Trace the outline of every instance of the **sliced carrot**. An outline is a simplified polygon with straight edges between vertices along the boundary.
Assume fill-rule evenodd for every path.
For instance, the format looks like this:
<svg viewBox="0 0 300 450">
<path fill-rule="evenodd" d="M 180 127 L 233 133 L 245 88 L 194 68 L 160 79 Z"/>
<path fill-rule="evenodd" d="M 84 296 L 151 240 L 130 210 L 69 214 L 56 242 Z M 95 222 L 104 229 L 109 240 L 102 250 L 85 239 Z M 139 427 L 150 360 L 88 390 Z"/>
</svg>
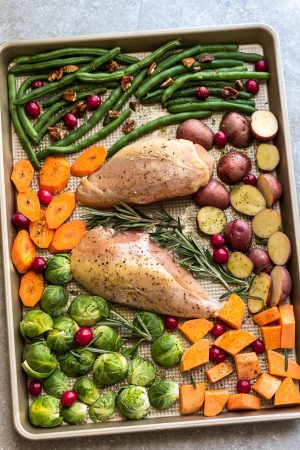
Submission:
<svg viewBox="0 0 300 450">
<path fill-rule="evenodd" d="M 11 179 L 15 186 L 18 192 L 25 192 L 29 187 L 33 178 L 34 174 L 34 169 L 32 165 L 29 160 L 25 159 L 24 160 L 20 160 L 15 164 L 12 172 Z"/>
<path fill-rule="evenodd" d="M 220 319 L 231 327 L 235 329 L 240 329 L 244 319 L 246 309 L 243 300 L 239 296 L 235 294 L 231 294 L 228 300 L 224 303 L 219 312 L 218 317 Z"/>
<path fill-rule="evenodd" d="M 239 380 L 242 379 L 251 380 L 257 377 L 260 373 L 260 365 L 259 360 L 255 352 L 251 352 L 247 353 L 243 353 L 234 355 L 235 366 L 236 364 L 237 377 Z"/>
<path fill-rule="evenodd" d="M 35 222 L 31 222 L 29 228 L 30 237 L 37 247 L 44 249 L 48 248 L 53 238 L 54 234 L 54 230 L 50 229 L 47 224 L 46 222 L 45 215 L 45 210 L 41 209 L 40 219 L 39 220 Z"/>
<path fill-rule="evenodd" d="M 19 291 L 19 295 L 23 304 L 29 307 L 34 307 L 39 301 L 42 295 L 44 288 L 44 279 L 42 274 L 37 274 L 33 271 L 29 271 L 22 276 Z"/>
<path fill-rule="evenodd" d="M 295 347 L 295 321 L 294 310 L 293 305 L 286 304 L 279 306 L 280 317 L 281 333 L 281 348 L 291 349 Z"/>
<path fill-rule="evenodd" d="M 60 226 L 59 228 L 55 230 L 54 236 L 52 241 L 49 247 L 49 251 L 52 253 L 68 252 L 72 250 L 80 241 L 85 233 L 86 229 L 85 223 L 81 220 L 74 220 Z"/>
<path fill-rule="evenodd" d="M 51 194 L 55 195 L 63 190 L 67 186 L 70 175 L 70 164 L 68 160 L 64 158 L 51 156 L 46 158 L 45 162 L 41 169 L 39 173 L 39 184 L 40 188 L 46 189 L 51 192 Z"/>
<path fill-rule="evenodd" d="M 204 416 L 208 417 L 212 417 L 218 415 L 223 409 L 229 397 L 229 393 L 227 389 L 223 389 L 219 390 L 208 390 L 205 392 L 204 409 Z"/>
<path fill-rule="evenodd" d="M 230 364 L 223 362 L 222 362 L 205 371 L 205 373 L 211 383 L 214 383 L 224 378 L 229 375 L 233 372 L 233 368 Z"/>
<path fill-rule="evenodd" d="M 277 349 L 281 347 L 281 327 L 280 325 L 276 325 L 274 326 L 270 326 L 262 327 L 260 328 L 266 350 L 270 350 Z"/>
<path fill-rule="evenodd" d="M 188 320 L 183 323 L 180 323 L 178 327 L 185 337 L 191 341 L 193 343 L 194 343 L 201 339 L 213 328 L 213 324 L 207 320 L 205 319 L 191 319 L 193 320 Z"/>
<path fill-rule="evenodd" d="M 31 221 L 34 222 L 39 220 L 40 216 L 40 203 L 38 197 L 36 193 L 33 189 L 29 188 L 24 192 L 18 193 L 17 198 L 17 203 L 18 211 L 21 213 Z"/>
<path fill-rule="evenodd" d="M 285 356 L 279 353 L 272 350 L 267 350 L 267 357 L 268 361 L 269 373 L 272 375 L 284 377 L 291 377 L 294 379 L 300 380 L 300 366 L 294 360 L 288 359 L 287 370 L 285 368 L 286 365 Z"/>
<path fill-rule="evenodd" d="M 278 308 L 275 306 L 253 316 L 253 319 L 257 325 L 261 327 L 268 324 L 278 320 L 280 319 L 280 314 Z"/>
<path fill-rule="evenodd" d="M 300 402 L 300 397 L 299 392 L 293 381 L 291 377 L 288 377 L 281 383 L 275 394 L 274 402 L 274 406 L 283 406 L 299 404 Z"/>
<path fill-rule="evenodd" d="M 231 355 L 234 355 L 240 352 L 244 348 L 251 344 L 257 338 L 253 334 L 247 331 L 239 330 L 231 330 L 224 333 L 224 334 L 217 338 L 213 344 L 221 348 L 227 352 Z"/>
<path fill-rule="evenodd" d="M 183 355 L 180 364 L 180 370 L 183 371 L 189 370 L 195 367 L 205 364 L 209 361 L 209 340 L 205 339 L 201 339 L 191 346 Z"/>
<path fill-rule="evenodd" d="M 29 269 L 32 262 L 36 255 L 36 250 L 34 244 L 30 238 L 29 234 L 26 230 L 22 230 L 18 232 L 18 233 L 14 241 L 11 255 L 12 261 L 14 265 L 19 273 L 26 273 Z"/>
<path fill-rule="evenodd" d="M 185 385 L 183 384 L 179 386 L 179 397 L 180 413 L 181 415 L 194 414 L 198 412 L 201 408 L 204 402 L 205 388 L 206 386 L 204 382 L 199 382 L 194 386 L 191 384 Z"/>
<path fill-rule="evenodd" d="M 268 400 L 270 400 L 274 395 L 279 387 L 281 383 L 281 380 L 267 373 L 262 373 L 258 379 L 251 388 L 258 393 L 264 398 Z"/>
<path fill-rule="evenodd" d="M 71 174 L 76 177 L 82 177 L 87 176 L 99 169 L 104 162 L 107 155 L 107 151 L 104 147 L 100 146 L 93 146 L 84 151 L 80 156 L 75 159 L 71 167 Z"/>
<path fill-rule="evenodd" d="M 48 227 L 52 229 L 56 229 L 60 226 L 70 217 L 74 210 L 76 205 L 75 196 L 74 192 L 67 191 L 60 194 L 51 201 L 47 208 L 45 217 Z"/>
<path fill-rule="evenodd" d="M 228 411 L 241 410 L 259 410 L 260 408 L 260 400 L 259 398 L 252 395 L 246 394 L 234 394 L 229 396 L 229 398 L 227 402 L 227 407 Z"/>
</svg>

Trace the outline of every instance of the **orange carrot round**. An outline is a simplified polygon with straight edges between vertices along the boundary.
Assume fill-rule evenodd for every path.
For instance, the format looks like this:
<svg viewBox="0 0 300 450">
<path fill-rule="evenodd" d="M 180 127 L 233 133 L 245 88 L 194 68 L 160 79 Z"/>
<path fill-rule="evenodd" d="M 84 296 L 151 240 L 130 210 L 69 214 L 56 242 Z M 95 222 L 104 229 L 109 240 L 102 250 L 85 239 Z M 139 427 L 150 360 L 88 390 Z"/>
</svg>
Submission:
<svg viewBox="0 0 300 450">
<path fill-rule="evenodd" d="M 17 203 L 18 211 L 24 215 L 26 217 L 32 222 L 38 221 L 40 217 L 40 203 L 38 197 L 36 193 L 33 189 L 29 188 L 24 192 L 20 193 L 18 193 L 17 198 Z"/>
<path fill-rule="evenodd" d="M 70 165 L 68 160 L 64 158 L 60 157 L 51 157 L 46 158 L 45 162 L 41 169 L 39 173 L 39 184 L 40 188 L 50 191 L 52 195 L 55 195 L 63 190 L 67 186 L 70 175 Z"/>
<path fill-rule="evenodd" d="M 17 235 L 14 241 L 11 255 L 12 261 L 14 265 L 19 273 L 24 273 L 28 271 L 32 262 L 36 255 L 36 251 L 35 246 L 30 238 L 29 233 L 25 230 L 21 230 Z"/>
<path fill-rule="evenodd" d="M 41 213 L 40 218 L 39 220 L 35 222 L 31 222 L 29 228 L 30 237 L 37 247 L 45 249 L 48 248 L 53 238 L 54 234 L 54 230 L 50 229 L 47 224 L 46 222 L 45 215 L 45 210 L 41 208 Z"/>
<path fill-rule="evenodd" d="M 29 271 L 22 276 L 19 291 L 19 295 L 23 304 L 29 307 L 34 307 L 39 301 L 42 295 L 44 288 L 44 279 L 42 274 L 37 274 L 33 271 Z"/>
<path fill-rule="evenodd" d="M 11 175 L 11 179 L 15 186 L 18 192 L 25 192 L 29 187 L 33 178 L 34 174 L 34 169 L 32 165 L 29 160 L 25 159 L 24 160 L 20 160 L 15 164 Z"/>
<path fill-rule="evenodd" d="M 60 226 L 55 232 L 53 239 L 49 247 L 49 251 L 52 253 L 56 253 L 67 252 L 71 251 L 80 241 L 85 233 L 86 229 L 85 223 L 81 220 L 74 220 Z"/>
<path fill-rule="evenodd" d="M 71 167 L 71 174 L 76 177 L 82 177 L 87 176 L 99 169 L 104 162 L 107 155 L 107 151 L 104 147 L 100 146 L 93 146 L 84 151 L 80 156 L 75 159 Z"/>
<path fill-rule="evenodd" d="M 75 196 L 74 192 L 67 191 L 60 194 L 51 201 L 46 210 L 45 218 L 47 223 L 47 226 L 52 229 L 56 229 L 59 227 L 70 217 L 74 210 L 76 205 Z"/>
</svg>

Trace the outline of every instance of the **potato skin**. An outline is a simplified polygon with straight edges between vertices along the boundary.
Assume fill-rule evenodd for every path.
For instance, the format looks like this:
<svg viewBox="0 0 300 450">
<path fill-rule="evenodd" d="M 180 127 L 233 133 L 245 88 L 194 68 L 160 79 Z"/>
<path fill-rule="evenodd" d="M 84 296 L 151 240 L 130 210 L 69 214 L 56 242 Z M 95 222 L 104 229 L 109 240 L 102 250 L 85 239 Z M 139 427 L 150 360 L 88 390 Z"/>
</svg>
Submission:
<svg viewBox="0 0 300 450">
<path fill-rule="evenodd" d="M 260 248 L 252 248 L 247 254 L 247 255 L 251 260 L 252 261 L 254 266 L 253 271 L 256 273 L 261 267 L 266 266 L 262 271 L 268 274 L 270 273 L 273 268 L 273 265 L 266 251 Z"/>
<path fill-rule="evenodd" d="M 247 118 L 243 115 L 235 112 L 227 112 L 222 118 L 219 128 L 219 130 L 225 133 L 229 142 L 233 145 L 240 148 L 247 147 L 251 144 L 252 136 L 250 127 L 250 123 Z"/>
<path fill-rule="evenodd" d="M 184 139 L 192 141 L 194 144 L 198 144 L 202 146 L 207 150 L 211 150 L 213 143 L 213 133 L 211 129 L 205 124 L 201 120 L 193 119 L 189 119 L 178 126 L 176 133 L 177 139 Z"/>
<path fill-rule="evenodd" d="M 210 206 L 218 208 L 224 210 L 228 208 L 230 204 L 230 195 L 228 191 L 218 180 L 214 179 L 210 179 L 207 185 L 199 189 L 194 195 L 194 199 L 197 205 L 202 207 L 206 206 Z"/>
<path fill-rule="evenodd" d="M 279 200 L 282 194 L 282 187 L 280 181 L 274 175 L 265 173 L 267 174 L 261 174 L 258 176 L 257 183 L 257 187 L 263 195 L 265 198 L 267 206 L 270 207 Z"/>
<path fill-rule="evenodd" d="M 275 266 L 271 272 L 271 276 L 273 283 L 273 290 L 270 301 L 270 306 L 279 305 L 283 303 L 287 299 L 291 292 L 292 288 L 292 282 L 291 277 L 288 271 L 285 267 L 279 266 Z"/>
<path fill-rule="evenodd" d="M 236 184 L 244 178 L 246 174 L 250 172 L 251 168 L 251 162 L 248 156 L 247 156 L 239 152 L 234 151 L 229 153 L 222 156 L 219 161 L 217 169 L 218 175 L 222 181 L 226 183 L 231 185 Z"/>
<path fill-rule="evenodd" d="M 238 219 L 234 219 L 227 223 L 224 231 L 224 235 L 226 243 L 232 250 L 242 252 L 246 252 L 249 248 L 251 244 L 252 240 L 252 235 L 250 226 L 242 220 Z"/>
</svg>

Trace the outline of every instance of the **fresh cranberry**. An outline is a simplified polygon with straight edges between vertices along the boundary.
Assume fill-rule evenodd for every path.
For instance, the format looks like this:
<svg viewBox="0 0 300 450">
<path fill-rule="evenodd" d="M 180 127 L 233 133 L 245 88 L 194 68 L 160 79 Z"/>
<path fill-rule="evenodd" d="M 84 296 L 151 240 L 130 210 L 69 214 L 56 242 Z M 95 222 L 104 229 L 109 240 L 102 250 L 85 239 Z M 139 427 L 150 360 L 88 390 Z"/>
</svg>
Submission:
<svg viewBox="0 0 300 450">
<path fill-rule="evenodd" d="M 211 237 L 211 243 L 214 247 L 218 248 L 223 247 L 223 246 L 225 243 L 225 239 L 223 235 L 221 234 L 216 234 L 212 236 Z"/>
<path fill-rule="evenodd" d="M 226 332 L 226 325 L 222 322 L 215 322 L 215 323 L 211 331 L 213 335 L 213 336 L 218 337 L 222 335 Z"/>
<path fill-rule="evenodd" d="M 220 363 L 225 361 L 226 357 L 226 353 L 221 348 L 217 348 L 219 347 L 213 345 L 209 350 L 209 358 L 211 362 L 219 364 Z"/>
<path fill-rule="evenodd" d="M 263 353 L 265 350 L 265 346 L 263 341 L 259 339 L 258 339 L 251 343 L 251 347 L 254 352 L 259 353 Z"/>
<path fill-rule="evenodd" d="M 42 383 L 40 381 L 36 380 L 32 380 L 29 384 L 28 387 L 28 391 L 32 396 L 36 396 L 41 394 L 42 390 Z"/>
<path fill-rule="evenodd" d="M 30 118 L 36 118 L 40 115 L 41 111 L 39 104 L 35 101 L 31 101 L 25 104 L 25 110 L 27 114 Z"/>
<path fill-rule="evenodd" d="M 95 95 L 89 95 L 86 100 L 86 102 L 88 109 L 93 110 L 97 109 L 101 104 L 102 102 L 101 96 L 93 94 Z"/>
<path fill-rule="evenodd" d="M 223 264 L 227 262 L 229 258 L 229 253 L 227 249 L 223 248 L 218 248 L 213 251 L 213 259 L 215 263 L 219 264 Z"/>
<path fill-rule="evenodd" d="M 81 347 L 83 347 L 89 344 L 93 338 L 93 332 L 91 328 L 85 327 L 83 327 L 76 331 L 76 332 L 74 336 L 74 341 L 76 346 Z"/>
<path fill-rule="evenodd" d="M 219 148 L 224 148 L 227 143 L 227 138 L 226 134 L 223 131 L 219 131 L 214 134 L 213 141 L 214 145 L 218 147 Z"/>
<path fill-rule="evenodd" d="M 46 205 L 50 203 L 51 202 L 53 197 L 51 193 L 46 189 L 39 189 L 38 193 L 38 197 L 41 203 L 46 204 Z"/>
<path fill-rule="evenodd" d="M 12 217 L 12 222 L 15 228 L 26 229 L 28 229 L 30 224 L 30 222 L 23 214 L 18 212 L 19 213 L 15 213 Z"/>
<path fill-rule="evenodd" d="M 268 65 L 266 60 L 262 59 L 257 61 L 256 60 L 255 67 L 255 71 L 260 72 L 264 72 L 268 71 Z"/>
<path fill-rule="evenodd" d="M 166 316 L 164 319 L 164 324 L 167 330 L 172 330 L 176 329 L 178 325 L 178 321 L 175 317 L 171 316 Z"/>
<path fill-rule="evenodd" d="M 256 186 L 257 182 L 257 179 L 255 175 L 251 173 L 249 173 L 243 178 L 243 182 L 248 185 Z"/>
<path fill-rule="evenodd" d="M 251 385 L 249 381 L 247 380 L 238 380 L 237 385 L 237 392 L 240 393 L 248 394 L 249 393 L 251 389 Z"/>
<path fill-rule="evenodd" d="M 70 407 L 77 401 L 77 396 L 76 392 L 72 390 L 68 390 L 63 393 L 60 400 L 63 407 L 69 408 Z"/>
<path fill-rule="evenodd" d="M 204 86 L 200 86 L 196 88 L 195 92 L 195 96 L 200 99 L 206 99 L 209 95 L 209 90 Z"/>
<path fill-rule="evenodd" d="M 245 84 L 245 88 L 247 92 L 252 94 L 254 95 L 258 93 L 260 88 L 258 81 L 253 79 L 248 79 Z"/>
<path fill-rule="evenodd" d="M 31 268 L 35 273 L 39 274 L 43 272 L 46 268 L 46 262 L 44 258 L 39 256 L 38 256 L 34 258 L 31 264 Z"/>
<path fill-rule="evenodd" d="M 72 113 L 66 113 L 64 117 L 64 122 L 66 126 L 70 129 L 73 129 L 77 127 L 77 120 L 76 116 Z"/>
<path fill-rule="evenodd" d="M 31 83 L 31 87 L 32 89 L 36 89 L 41 87 L 44 86 L 44 82 L 43 81 L 35 80 L 37 81 L 32 81 Z"/>
</svg>

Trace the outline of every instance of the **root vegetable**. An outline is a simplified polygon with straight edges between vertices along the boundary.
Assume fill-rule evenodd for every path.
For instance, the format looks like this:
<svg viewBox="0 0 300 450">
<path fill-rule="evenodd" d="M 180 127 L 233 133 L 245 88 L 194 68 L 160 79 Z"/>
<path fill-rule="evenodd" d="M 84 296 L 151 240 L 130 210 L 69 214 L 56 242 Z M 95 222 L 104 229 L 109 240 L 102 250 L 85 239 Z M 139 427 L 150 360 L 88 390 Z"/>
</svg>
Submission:
<svg viewBox="0 0 300 450">
<path fill-rule="evenodd" d="M 221 209 L 213 207 L 207 206 L 200 209 L 197 216 L 197 222 L 200 229 L 203 233 L 210 235 L 214 235 L 222 232 L 226 224 L 227 219 L 224 213 Z"/>
<path fill-rule="evenodd" d="M 20 193 L 18 193 L 17 198 L 17 203 L 18 211 L 22 214 L 28 219 L 33 222 L 38 221 L 40 217 L 40 205 L 38 197 L 36 193 L 33 189 L 29 188 L 24 192 Z"/>
<path fill-rule="evenodd" d="M 265 209 L 256 214 L 252 221 L 252 227 L 253 231 L 257 237 L 264 239 L 268 239 L 271 235 L 278 231 L 281 225 L 281 218 L 280 214 L 276 211 L 271 209 Z"/>
<path fill-rule="evenodd" d="M 230 204 L 230 196 L 228 190 L 224 187 L 222 183 L 215 179 L 211 179 L 206 186 L 202 187 L 194 194 L 195 203 L 202 207 L 206 206 L 210 206 L 218 208 L 224 210 L 228 208 Z"/>
<path fill-rule="evenodd" d="M 283 267 L 279 266 L 275 266 L 271 272 L 271 276 L 273 285 L 271 298 L 270 301 L 270 305 L 273 306 L 277 305 L 283 302 L 287 299 L 290 294 L 292 286 L 292 281 L 289 273 L 287 269 Z"/>
<path fill-rule="evenodd" d="M 207 363 L 209 360 L 209 339 L 200 339 L 187 350 L 183 355 L 180 364 L 180 370 L 183 372 Z"/>
<path fill-rule="evenodd" d="M 37 274 L 33 271 L 29 271 L 22 276 L 19 291 L 19 295 L 24 306 L 33 307 L 38 303 L 42 295 L 44 288 L 44 279 L 42 274 Z"/>
<path fill-rule="evenodd" d="M 229 375 L 233 372 L 233 367 L 229 364 L 225 362 L 222 362 L 206 370 L 205 373 L 208 379 L 211 383 L 214 383 L 224 378 Z"/>
<path fill-rule="evenodd" d="M 227 223 L 225 227 L 224 233 L 226 244 L 233 250 L 237 251 L 244 252 L 250 247 L 252 239 L 251 230 L 248 224 L 242 220 L 234 219 Z"/>
<path fill-rule="evenodd" d="M 218 315 L 218 319 L 222 320 L 224 322 L 232 328 L 236 329 L 240 329 L 242 325 L 244 319 L 245 313 L 245 305 L 243 301 L 239 296 L 235 294 L 231 294 L 226 302 L 222 306 L 220 310 Z"/>
<path fill-rule="evenodd" d="M 255 314 L 262 310 L 267 303 L 270 299 L 272 291 L 272 280 L 271 276 L 264 272 L 260 272 L 255 276 L 253 280 L 249 291 L 248 308 L 250 312 Z M 259 297 L 261 300 L 253 298 L 251 296 L 255 297 Z"/>
<path fill-rule="evenodd" d="M 28 271 L 36 255 L 36 250 L 34 244 L 31 239 L 29 235 L 28 231 L 24 230 L 19 231 L 19 232 L 14 240 L 12 249 L 11 258 L 13 263 L 15 267 L 19 273 L 24 273 Z"/>
<path fill-rule="evenodd" d="M 247 254 L 247 255 L 251 260 L 252 261 L 254 266 L 253 268 L 253 272 L 255 273 L 260 270 L 263 267 L 262 271 L 266 273 L 270 273 L 273 267 L 273 266 L 269 257 L 269 256 L 266 251 L 260 248 L 252 248 Z"/>
<path fill-rule="evenodd" d="M 279 231 L 271 235 L 268 240 L 267 247 L 268 253 L 272 262 L 279 266 L 286 264 L 289 259 L 291 255 L 291 246 L 289 238 L 283 233 Z"/>
<path fill-rule="evenodd" d="M 45 214 L 45 210 L 41 209 L 41 213 L 40 218 L 39 220 L 35 222 L 31 222 L 29 228 L 30 237 L 37 247 L 44 249 L 48 248 L 53 238 L 54 234 L 54 230 L 50 229 L 47 224 L 46 221 Z"/>
<path fill-rule="evenodd" d="M 46 220 L 48 227 L 52 229 L 56 229 L 59 227 L 70 217 L 74 210 L 76 205 L 75 196 L 73 192 L 69 191 L 65 191 L 57 196 L 51 201 L 46 210 Z"/>
<path fill-rule="evenodd" d="M 45 162 L 39 173 L 39 184 L 40 188 L 48 190 L 52 195 L 56 195 L 60 192 L 67 186 L 70 175 L 70 165 L 68 160 L 64 158 L 60 157 L 55 157 L 51 156 L 46 158 Z"/>
<path fill-rule="evenodd" d="M 280 161 L 280 155 L 278 149 L 275 145 L 269 144 L 263 143 L 265 144 L 261 144 L 257 147 L 256 156 L 257 164 L 259 169 L 265 171 L 273 171 L 278 165 Z"/>
<path fill-rule="evenodd" d="M 184 139 L 192 141 L 194 144 L 198 144 L 202 146 L 207 150 L 211 150 L 213 143 L 213 133 L 211 129 L 205 124 L 201 120 L 195 119 L 189 119 L 178 126 L 176 133 L 176 137 L 179 139 Z"/>
<path fill-rule="evenodd" d="M 300 367 L 297 362 L 289 358 L 286 371 L 286 366 L 285 355 L 284 355 L 272 350 L 267 350 L 267 357 L 268 361 L 269 373 L 272 375 L 283 377 L 291 377 L 294 379 L 300 380 Z"/>
<path fill-rule="evenodd" d="M 220 159 L 218 163 L 218 174 L 221 180 L 226 183 L 231 185 L 240 182 L 251 169 L 251 162 L 249 157 L 239 152 L 230 152 L 230 153 L 223 155 Z"/>
<path fill-rule="evenodd" d="M 280 348 L 281 344 L 281 326 L 279 325 L 275 325 L 273 326 L 269 326 L 261 327 L 261 329 L 260 329 L 265 347 L 266 350 L 271 350 Z"/>
<path fill-rule="evenodd" d="M 261 374 L 259 378 L 256 382 L 252 387 L 252 388 L 264 398 L 269 401 L 275 394 L 281 383 L 281 382 L 282 381 L 277 378 L 272 376 L 265 372 Z"/>
<path fill-rule="evenodd" d="M 74 248 L 80 241 L 85 233 L 86 229 L 85 223 L 81 220 L 73 220 L 62 225 L 56 229 L 53 239 L 49 247 L 49 251 L 52 253 L 59 253 L 68 252 Z"/>
<path fill-rule="evenodd" d="M 229 397 L 229 393 L 228 390 L 224 389 L 220 390 L 208 390 L 205 392 L 204 409 L 204 413 L 203 411 L 204 416 L 208 417 L 212 417 L 218 415 L 223 409 Z"/>
<path fill-rule="evenodd" d="M 274 402 L 274 406 L 282 406 L 299 404 L 300 402 L 300 397 L 299 392 L 296 386 L 291 377 L 289 377 L 282 381 L 275 394 Z"/>
<path fill-rule="evenodd" d="M 254 316 L 253 317 L 254 322 L 259 326 L 261 327 L 268 324 L 276 321 L 280 319 L 280 314 L 278 308 L 274 306 Z"/>
<path fill-rule="evenodd" d="M 260 408 L 260 399 L 252 395 L 248 394 L 240 393 L 242 394 L 234 394 L 230 395 L 228 400 L 227 403 L 227 407 L 228 411 L 243 410 L 259 410 Z"/>
<path fill-rule="evenodd" d="M 257 339 L 252 333 L 244 330 L 230 330 L 221 335 L 214 343 L 214 345 L 224 350 L 232 356 L 238 353 Z"/>
<path fill-rule="evenodd" d="M 179 401 L 180 413 L 181 415 L 194 414 L 198 412 L 202 406 L 204 401 L 205 389 L 206 386 L 204 382 L 199 382 L 201 383 L 197 383 L 195 387 L 191 384 L 187 385 L 181 384 L 179 387 Z"/>
<path fill-rule="evenodd" d="M 227 267 L 230 273 L 231 273 L 236 277 L 240 279 L 244 279 L 248 278 L 251 274 L 253 270 L 253 264 L 251 260 L 241 252 L 233 252 L 230 256 L 227 265 Z"/>
<path fill-rule="evenodd" d="M 273 175 L 269 174 L 261 174 L 258 176 L 257 183 L 257 187 L 264 197 L 266 202 L 266 206 L 270 207 L 279 200 L 282 194 L 282 188 L 281 184 L 277 178 Z"/>
<path fill-rule="evenodd" d="M 259 360 L 255 352 L 250 352 L 234 355 L 234 361 L 236 366 L 237 376 L 238 380 L 251 380 L 257 377 L 260 373 L 260 365 Z"/>
<path fill-rule="evenodd" d="M 295 320 L 294 309 L 293 305 L 286 304 L 279 306 L 280 319 L 281 331 L 281 337 L 280 348 L 291 349 L 295 348 Z"/>
<path fill-rule="evenodd" d="M 11 179 L 15 186 L 18 192 L 26 192 L 30 185 L 34 175 L 34 169 L 32 165 L 29 160 L 19 160 L 14 166 L 11 177 Z"/>
<path fill-rule="evenodd" d="M 251 143 L 252 139 L 249 122 L 246 117 L 241 114 L 234 112 L 227 112 L 223 117 L 221 121 L 219 129 L 225 133 L 229 142 L 233 145 L 240 148 L 244 147 L 248 147 Z"/>
<path fill-rule="evenodd" d="M 106 159 L 107 151 L 104 147 L 100 146 L 95 146 L 89 148 L 83 152 L 80 156 L 75 159 L 71 167 L 71 175 L 78 177 L 82 177 L 91 175 L 92 173 L 99 169 Z"/>
<path fill-rule="evenodd" d="M 278 131 L 278 122 L 274 114 L 267 110 L 257 110 L 252 114 L 250 123 L 251 131 L 255 138 L 261 141 L 267 141 L 273 139 L 276 135 Z"/>
<path fill-rule="evenodd" d="M 266 208 L 266 203 L 264 197 L 256 187 L 249 185 L 239 185 L 231 191 L 230 198 L 231 204 L 234 209 L 239 212 L 249 216 L 254 216 L 260 211 Z"/>
</svg>

